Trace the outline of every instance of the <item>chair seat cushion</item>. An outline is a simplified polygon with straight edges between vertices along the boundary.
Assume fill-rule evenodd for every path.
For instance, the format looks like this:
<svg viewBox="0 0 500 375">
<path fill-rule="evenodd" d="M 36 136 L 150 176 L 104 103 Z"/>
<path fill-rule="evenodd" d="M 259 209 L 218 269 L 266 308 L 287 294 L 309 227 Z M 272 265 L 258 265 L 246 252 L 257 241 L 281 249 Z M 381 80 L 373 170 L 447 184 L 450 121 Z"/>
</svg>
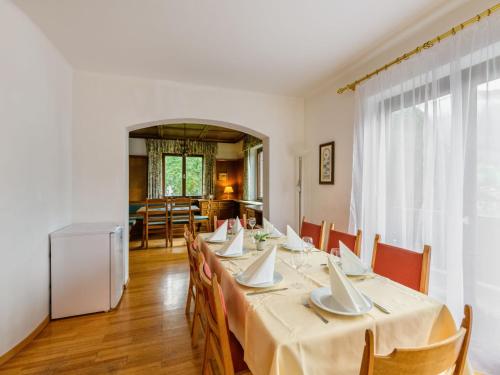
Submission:
<svg viewBox="0 0 500 375">
<path fill-rule="evenodd" d="M 165 221 L 161 222 L 154 221 L 156 222 L 148 222 L 148 225 L 149 227 L 154 226 L 165 226 Z"/>
<path fill-rule="evenodd" d="M 173 223 L 176 224 L 189 224 L 189 218 L 175 218 L 174 220 L 173 218 Z"/>
<path fill-rule="evenodd" d="M 198 215 L 194 215 L 194 220 L 208 220 L 209 218 L 208 216 Z"/>
</svg>

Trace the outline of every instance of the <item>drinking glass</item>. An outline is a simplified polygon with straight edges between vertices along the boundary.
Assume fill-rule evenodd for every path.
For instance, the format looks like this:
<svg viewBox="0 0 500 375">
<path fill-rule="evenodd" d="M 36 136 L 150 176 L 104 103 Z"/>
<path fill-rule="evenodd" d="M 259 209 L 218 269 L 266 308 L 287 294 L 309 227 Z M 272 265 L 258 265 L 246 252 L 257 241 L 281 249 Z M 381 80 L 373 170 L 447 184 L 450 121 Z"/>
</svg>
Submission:
<svg viewBox="0 0 500 375">
<path fill-rule="evenodd" d="M 304 252 L 305 251 L 295 251 L 292 253 L 291 260 L 292 266 L 297 270 L 299 270 L 304 264 L 306 260 L 306 256 Z M 295 282 L 290 286 L 296 289 L 298 289 L 302 288 L 302 284 L 298 282 Z M 301 277 L 300 273 L 297 273 L 296 277 Z"/>
<path fill-rule="evenodd" d="M 306 256 L 304 252 L 302 251 L 293 251 L 291 259 L 292 265 L 296 270 L 299 270 L 304 264 L 306 260 Z"/>
<path fill-rule="evenodd" d="M 256 219 L 255 217 L 251 217 L 248 219 L 248 223 L 251 228 L 251 233 L 253 238 L 253 230 L 256 224 Z"/>
<path fill-rule="evenodd" d="M 302 239 L 303 243 L 303 250 L 304 252 L 307 256 L 307 263 L 303 266 L 307 268 L 311 267 L 309 260 L 311 256 L 312 252 L 313 248 L 314 250 L 314 245 L 312 237 L 308 236 L 304 236 Z"/>
<path fill-rule="evenodd" d="M 235 219 L 232 218 L 228 220 L 228 232 L 231 234 L 233 234 L 233 227 L 235 223 Z"/>
</svg>

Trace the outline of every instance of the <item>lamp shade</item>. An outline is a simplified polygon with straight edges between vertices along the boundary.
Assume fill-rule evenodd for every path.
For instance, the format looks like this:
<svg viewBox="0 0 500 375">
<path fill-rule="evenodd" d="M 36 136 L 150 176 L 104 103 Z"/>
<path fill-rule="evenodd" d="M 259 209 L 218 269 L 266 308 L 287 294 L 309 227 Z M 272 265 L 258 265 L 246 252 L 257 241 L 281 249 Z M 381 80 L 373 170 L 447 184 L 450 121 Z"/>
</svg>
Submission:
<svg viewBox="0 0 500 375">
<path fill-rule="evenodd" d="M 233 186 L 226 186 L 224 189 L 224 193 L 226 194 L 233 193 L 234 191 L 232 187 Z"/>
</svg>

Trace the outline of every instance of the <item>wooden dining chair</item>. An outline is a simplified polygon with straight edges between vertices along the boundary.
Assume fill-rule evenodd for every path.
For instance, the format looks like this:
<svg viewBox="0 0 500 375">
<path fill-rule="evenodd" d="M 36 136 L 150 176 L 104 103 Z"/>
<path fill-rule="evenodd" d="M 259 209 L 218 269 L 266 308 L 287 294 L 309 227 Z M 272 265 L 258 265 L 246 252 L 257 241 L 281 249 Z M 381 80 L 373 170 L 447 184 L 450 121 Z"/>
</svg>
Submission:
<svg viewBox="0 0 500 375">
<path fill-rule="evenodd" d="M 146 210 L 144 218 L 144 228 L 146 248 L 149 248 L 149 235 L 155 233 L 162 233 L 165 235 L 166 247 L 168 247 L 169 235 L 169 225 L 168 218 L 167 201 L 164 199 L 146 199 Z"/>
<path fill-rule="evenodd" d="M 193 235 L 196 236 L 196 231 L 198 224 L 200 227 L 204 224 L 207 232 L 211 232 L 212 231 L 211 226 L 211 219 L 210 214 L 212 211 L 212 200 L 208 200 L 207 203 L 206 211 L 206 215 L 203 215 L 200 211 L 200 214 L 194 214 L 193 217 Z"/>
<path fill-rule="evenodd" d="M 466 364 L 466 360 L 471 333 L 472 325 L 472 311 L 471 306 L 465 304 L 464 311 L 464 317 L 460 328 L 456 334 L 442 341 L 427 346 L 415 348 L 404 348 L 396 349 L 390 354 L 386 356 L 379 356 L 375 354 L 374 341 L 374 336 L 372 330 L 366 330 L 365 335 L 365 345 L 361 367 L 359 375 L 434 375 L 443 373 L 457 375 L 463 375 Z"/>
<path fill-rule="evenodd" d="M 228 329 L 227 312 L 223 294 L 216 275 L 212 273 L 207 264 L 204 262 L 199 264 L 199 272 L 205 296 L 206 305 L 204 310 L 207 323 L 207 328 L 205 338 L 205 346 L 202 369 L 202 374 L 221 374 L 225 375 L 242 374 L 249 374 L 248 368 L 244 360 L 244 351 L 240 344 L 232 332 Z"/>
<path fill-rule="evenodd" d="M 334 224 L 331 225 L 328 235 L 327 245 L 325 249 L 328 253 L 332 249 L 339 249 L 339 242 L 341 242 L 345 245 L 355 254 L 359 257 L 360 255 L 361 249 L 362 231 L 358 229 L 356 235 L 334 230 Z"/>
<path fill-rule="evenodd" d="M 300 231 L 300 236 L 303 237 L 307 236 L 312 238 L 315 248 L 319 249 L 323 249 L 324 243 L 324 239 L 326 223 L 325 221 L 322 221 L 320 225 L 308 222 L 306 220 L 305 215 L 302 219 Z"/>
<path fill-rule="evenodd" d="M 193 242 L 189 250 L 191 254 L 189 255 L 194 259 L 193 276 L 193 281 L 195 292 L 195 304 L 193 318 L 191 326 L 191 338 L 193 347 L 197 347 L 200 336 L 202 334 L 207 335 L 207 320 L 205 311 L 206 307 L 206 295 L 200 276 L 200 271 L 203 267 L 207 268 L 209 264 L 206 264 L 204 255 L 198 248 L 195 242 Z"/>
<path fill-rule="evenodd" d="M 223 220 L 218 219 L 217 216 L 214 215 L 214 230 L 216 229 L 226 221 L 226 219 L 221 219 Z M 241 224 L 243 228 L 247 228 L 247 215 L 245 214 L 244 213 L 242 218 L 239 218 Z M 230 220 L 232 219 L 227 219 Z"/>
<path fill-rule="evenodd" d="M 386 244 L 380 243 L 380 235 L 376 234 L 374 241 L 372 257 L 372 268 L 375 273 L 390 279 L 427 295 L 428 291 L 430 264 L 431 248 L 429 245 L 425 245 L 422 253 L 418 253 L 413 251 Z"/>
<path fill-rule="evenodd" d="M 173 246 L 174 229 L 187 225 L 191 232 L 193 231 L 193 219 L 191 207 L 192 207 L 192 202 L 191 198 L 170 198 L 168 202 L 169 212 L 169 226 L 170 232 L 169 237 L 171 246 Z"/>
<path fill-rule="evenodd" d="M 194 242 L 194 238 L 187 225 L 184 225 L 184 237 L 186 244 L 189 266 L 189 278 L 188 291 L 185 311 L 186 315 L 189 315 L 191 310 L 191 304 L 196 298 L 196 294 L 195 277 L 197 277 L 196 272 L 196 265 L 197 259 L 193 255 L 191 249 Z"/>
</svg>

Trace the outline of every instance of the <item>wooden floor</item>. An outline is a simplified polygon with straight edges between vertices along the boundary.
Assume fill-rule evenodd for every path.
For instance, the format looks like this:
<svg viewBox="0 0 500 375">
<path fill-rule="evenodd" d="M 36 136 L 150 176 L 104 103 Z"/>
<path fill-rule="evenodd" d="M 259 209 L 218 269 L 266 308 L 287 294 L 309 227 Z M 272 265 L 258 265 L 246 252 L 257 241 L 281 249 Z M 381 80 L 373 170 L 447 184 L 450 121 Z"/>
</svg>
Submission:
<svg viewBox="0 0 500 375">
<path fill-rule="evenodd" d="M 167 249 L 159 247 L 146 250 L 135 250 L 130 252 L 130 281 L 119 306 L 115 311 L 52 321 L 29 346 L 0 368 L 0 374 L 172 374 L 179 375 L 200 374 L 202 342 L 197 349 L 193 349 L 190 342 L 189 325 L 184 312 L 188 275 L 188 269 L 184 239 L 174 242 L 174 248 Z M 164 246 L 164 241 L 155 241 L 149 246 Z"/>
</svg>

